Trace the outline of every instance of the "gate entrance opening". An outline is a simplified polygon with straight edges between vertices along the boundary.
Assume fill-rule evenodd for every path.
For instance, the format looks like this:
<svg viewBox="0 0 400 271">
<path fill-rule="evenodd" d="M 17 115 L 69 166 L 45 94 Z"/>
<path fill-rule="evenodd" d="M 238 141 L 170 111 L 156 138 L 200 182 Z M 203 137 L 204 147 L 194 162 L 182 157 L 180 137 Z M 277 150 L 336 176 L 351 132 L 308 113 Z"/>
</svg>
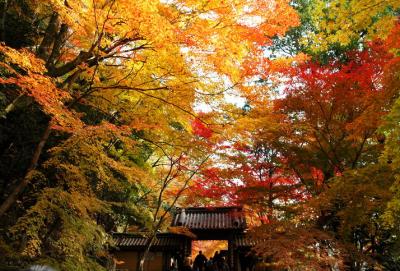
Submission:
<svg viewBox="0 0 400 271">
<path fill-rule="evenodd" d="M 226 253 L 228 249 L 228 240 L 201 240 L 199 241 L 192 241 L 192 251 L 191 258 L 194 259 L 198 255 L 199 251 L 202 251 L 202 254 L 206 256 L 207 260 L 214 256 L 217 251 L 219 252 Z"/>
</svg>

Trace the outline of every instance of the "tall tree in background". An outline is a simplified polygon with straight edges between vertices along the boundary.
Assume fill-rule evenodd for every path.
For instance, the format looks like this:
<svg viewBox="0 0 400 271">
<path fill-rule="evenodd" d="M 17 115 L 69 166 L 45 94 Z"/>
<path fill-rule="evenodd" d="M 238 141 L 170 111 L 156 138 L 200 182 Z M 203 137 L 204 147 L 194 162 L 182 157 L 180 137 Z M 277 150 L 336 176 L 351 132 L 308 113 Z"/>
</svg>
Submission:
<svg viewBox="0 0 400 271">
<path fill-rule="evenodd" d="M 359 52 L 348 52 L 348 61 L 344 63 L 334 60 L 327 64 L 308 62 L 295 66 L 289 74 L 290 79 L 285 82 L 284 90 L 285 98 L 276 99 L 275 104 L 276 110 L 286 116 L 285 122 L 289 123 L 290 130 L 288 134 L 282 138 L 286 143 L 283 150 L 292 166 L 305 185 L 314 185 L 310 179 L 313 168 L 320 171 L 325 180 L 340 174 L 345 170 L 360 167 L 366 164 L 376 162 L 377 157 L 382 149 L 381 136 L 377 131 L 382 122 L 382 116 L 389 110 L 391 105 L 398 94 L 393 89 L 387 88 L 383 85 L 383 79 L 385 67 L 394 56 L 387 52 L 384 46 L 378 42 Z M 315 185 L 324 185 L 323 182 Z M 313 193 L 317 192 L 319 188 L 313 187 L 317 189 Z"/>
<path fill-rule="evenodd" d="M 395 106 L 391 109 L 398 96 L 398 42 L 397 1 L 377 1 L 372 3 L 361 1 L 312 1 L 306 4 L 299 0 L 299 6 L 303 12 L 301 20 L 307 24 L 289 32 L 290 36 L 277 39 L 271 50 L 292 49 L 281 55 L 274 61 L 291 62 L 292 68 L 283 69 L 269 61 L 264 63 L 259 82 L 264 86 L 268 84 L 276 88 L 274 100 L 276 121 L 281 124 L 281 129 L 265 127 L 267 131 L 278 131 L 280 144 L 275 144 L 282 156 L 287 158 L 287 164 L 301 180 L 305 187 L 314 197 L 306 204 L 298 205 L 297 215 L 289 218 L 290 223 L 298 226 L 291 229 L 286 224 L 273 223 L 256 231 L 257 236 L 264 236 L 267 241 L 256 250 L 264 255 L 269 262 L 289 268 L 291 260 L 304 268 L 332 268 L 341 261 L 336 259 L 327 266 L 319 265 L 317 256 L 313 262 L 307 263 L 301 248 L 293 248 L 288 259 L 278 257 L 276 252 L 266 249 L 287 242 L 292 244 L 291 233 L 306 227 L 317 240 L 321 230 L 333 234 L 319 244 L 328 244 L 333 236 L 341 241 L 344 268 L 351 270 L 361 270 L 366 266 L 378 269 L 397 270 L 399 241 L 396 228 L 399 224 L 397 209 L 397 168 L 393 165 L 396 149 L 392 144 L 397 138 L 395 130 L 398 125 Z M 309 54 L 308 61 L 290 57 L 302 52 Z M 305 255 L 319 255 L 311 251 Z M 294 236 L 295 241 L 302 238 Z M 331 257 L 336 254 L 331 250 Z"/>
</svg>

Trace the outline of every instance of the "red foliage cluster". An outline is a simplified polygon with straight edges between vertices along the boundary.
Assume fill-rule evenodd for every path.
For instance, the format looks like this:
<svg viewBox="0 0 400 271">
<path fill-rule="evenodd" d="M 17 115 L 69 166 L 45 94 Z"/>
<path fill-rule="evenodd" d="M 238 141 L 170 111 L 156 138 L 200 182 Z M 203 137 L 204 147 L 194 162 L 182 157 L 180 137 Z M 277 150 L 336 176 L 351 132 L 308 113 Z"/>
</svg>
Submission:
<svg viewBox="0 0 400 271">
<path fill-rule="evenodd" d="M 191 123 L 192 129 L 193 134 L 203 138 L 208 139 L 212 136 L 212 130 L 207 127 L 199 118 L 195 118 Z"/>
</svg>

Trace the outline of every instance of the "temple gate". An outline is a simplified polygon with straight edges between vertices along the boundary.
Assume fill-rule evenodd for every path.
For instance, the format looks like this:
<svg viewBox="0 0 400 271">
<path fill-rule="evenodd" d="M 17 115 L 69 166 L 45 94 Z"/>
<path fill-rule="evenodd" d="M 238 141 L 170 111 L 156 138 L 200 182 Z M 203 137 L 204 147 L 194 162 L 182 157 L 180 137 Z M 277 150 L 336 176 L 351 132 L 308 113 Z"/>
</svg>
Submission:
<svg viewBox="0 0 400 271">
<path fill-rule="evenodd" d="M 228 240 L 228 246 L 227 261 L 231 271 L 240 271 L 240 258 L 239 254 L 244 251 L 249 250 L 254 243 L 250 238 L 246 237 L 247 224 L 244 212 L 241 206 L 233 207 L 203 207 L 181 208 L 177 209 L 172 220 L 171 227 L 184 227 L 195 235 L 195 239 L 189 237 L 185 235 L 168 233 L 161 233 L 157 234 L 156 239 L 150 250 L 151 252 L 151 259 L 145 263 L 145 271 L 167 271 L 171 270 L 171 262 L 177 262 L 178 270 L 181 270 L 184 257 L 191 255 L 192 249 L 191 240 Z M 116 260 L 116 270 L 121 271 L 138 271 L 139 261 L 144 251 L 147 239 L 143 234 L 119 233 L 113 235 L 116 242 L 117 249 L 114 253 Z"/>
</svg>

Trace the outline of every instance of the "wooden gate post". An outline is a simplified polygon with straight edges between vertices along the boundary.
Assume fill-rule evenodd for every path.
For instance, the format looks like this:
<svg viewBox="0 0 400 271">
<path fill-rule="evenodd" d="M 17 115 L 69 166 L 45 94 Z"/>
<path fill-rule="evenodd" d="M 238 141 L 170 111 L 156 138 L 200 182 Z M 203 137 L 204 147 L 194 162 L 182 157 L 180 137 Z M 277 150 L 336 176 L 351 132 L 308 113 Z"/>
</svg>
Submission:
<svg viewBox="0 0 400 271">
<path fill-rule="evenodd" d="M 236 271 L 234 264 L 234 251 L 233 236 L 229 236 L 231 237 L 228 240 L 228 263 L 230 270 L 235 271 Z"/>
<path fill-rule="evenodd" d="M 192 250 L 192 241 L 191 239 L 187 239 L 185 242 L 184 249 L 184 255 L 183 255 L 184 257 L 191 256 Z"/>
</svg>

